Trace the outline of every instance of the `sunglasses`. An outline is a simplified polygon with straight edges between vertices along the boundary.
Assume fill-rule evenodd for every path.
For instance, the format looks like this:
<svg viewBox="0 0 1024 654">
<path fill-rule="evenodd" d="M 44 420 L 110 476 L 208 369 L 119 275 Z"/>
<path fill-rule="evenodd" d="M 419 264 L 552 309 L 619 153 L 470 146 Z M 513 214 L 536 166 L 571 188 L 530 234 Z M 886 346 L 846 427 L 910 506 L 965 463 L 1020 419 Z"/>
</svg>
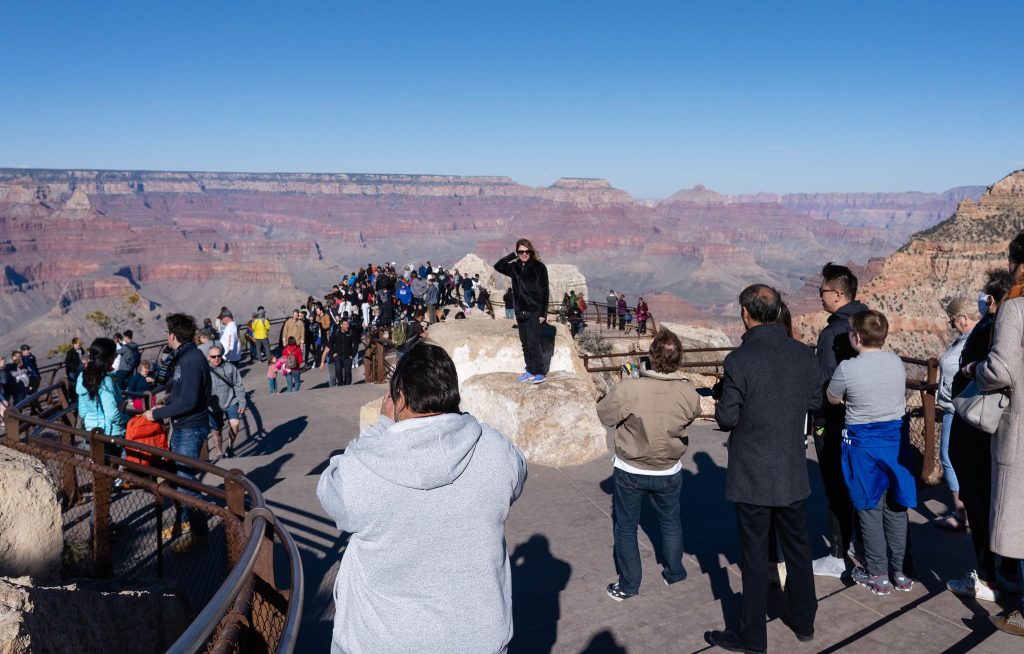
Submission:
<svg viewBox="0 0 1024 654">
<path fill-rule="evenodd" d="M 223 357 L 223 355 L 208 355 L 208 358 L 211 359 L 222 359 Z"/>
<path fill-rule="evenodd" d="M 532 250 L 517 250 L 517 254 L 521 255 L 526 254 L 532 254 Z"/>
</svg>

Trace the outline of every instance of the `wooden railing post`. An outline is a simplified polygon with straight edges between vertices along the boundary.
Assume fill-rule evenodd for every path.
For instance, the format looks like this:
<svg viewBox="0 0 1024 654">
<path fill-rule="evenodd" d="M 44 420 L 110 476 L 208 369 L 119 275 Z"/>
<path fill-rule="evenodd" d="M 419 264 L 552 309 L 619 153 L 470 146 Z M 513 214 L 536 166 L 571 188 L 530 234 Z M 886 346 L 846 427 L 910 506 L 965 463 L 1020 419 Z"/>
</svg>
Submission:
<svg viewBox="0 0 1024 654">
<path fill-rule="evenodd" d="M 922 405 L 924 424 L 924 432 L 923 437 L 924 443 L 923 462 L 921 474 L 921 479 L 925 484 L 933 485 L 939 482 L 939 467 L 937 461 L 937 443 L 939 436 L 936 427 L 936 392 L 934 388 L 938 381 L 938 361 L 935 357 L 927 360 L 927 374 L 926 381 L 929 386 L 928 390 L 922 390 Z"/>
<path fill-rule="evenodd" d="M 112 556 L 110 549 L 110 512 L 112 479 L 109 475 L 98 472 L 93 472 L 93 508 L 92 512 L 93 544 L 93 555 L 95 567 L 95 573 L 99 578 L 111 577 L 113 573 Z M 106 466 L 105 457 L 105 444 L 99 437 L 103 432 L 97 428 L 90 432 L 89 437 L 91 458 L 93 463 L 99 466 Z"/>
</svg>

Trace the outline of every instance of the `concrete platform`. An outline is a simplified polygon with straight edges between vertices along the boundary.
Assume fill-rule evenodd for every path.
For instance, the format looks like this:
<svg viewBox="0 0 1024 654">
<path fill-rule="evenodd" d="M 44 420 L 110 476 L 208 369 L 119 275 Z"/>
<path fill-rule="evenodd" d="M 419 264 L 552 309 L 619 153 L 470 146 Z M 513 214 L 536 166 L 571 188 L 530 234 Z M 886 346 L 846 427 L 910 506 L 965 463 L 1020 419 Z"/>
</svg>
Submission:
<svg viewBox="0 0 1024 654">
<path fill-rule="evenodd" d="M 524 494 L 512 509 L 506 532 L 513 568 L 515 636 L 509 651 L 515 654 L 700 652 L 713 649 L 703 641 L 703 631 L 734 625 L 741 586 L 737 565 L 737 538 L 732 505 L 723 499 L 726 458 L 725 437 L 709 423 L 700 421 L 691 428 L 690 448 L 683 460 L 685 468 L 682 515 L 688 580 L 671 587 L 662 585 L 653 547 L 646 534 L 641 535 L 644 580 L 639 597 L 617 603 L 605 596 L 605 586 L 616 579 L 612 557 L 610 456 L 588 464 L 561 468 L 532 465 Z M 254 390 L 249 421 L 253 435 L 237 444 L 235 457 L 219 465 L 243 469 L 264 491 L 266 498 L 291 531 L 302 551 L 307 589 L 303 624 L 297 652 L 329 651 L 334 577 L 346 541 L 322 512 L 314 493 L 317 481 L 331 454 L 341 451 L 358 432 L 358 410 L 363 403 L 383 395 L 385 387 L 361 384 L 327 389 L 324 370 L 307 371 L 300 393 L 268 396 L 262 366 L 244 370 L 247 388 Z M 945 532 L 926 523 L 945 510 L 945 489 L 924 489 L 921 510 L 912 513 L 911 536 L 918 582 L 912 591 L 878 598 L 860 586 L 847 587 L 836 579 L 816 578 L 819 604 L 815 641 L 801 644 L 777 618 L 781 594 L 769 601 L 769 650 L 792 652 L 1024 652 L 1024 640 L 995 631 L 988 619 L 1000 606 L 961 599 L 946 591 L 945 580 L 965 573 L 973 566 L 969 534 Z M 823 555 L 824 503 L 812 447 L 807 456 L 814 491 L 809 504 L 812 540 Z"/>
</svg>

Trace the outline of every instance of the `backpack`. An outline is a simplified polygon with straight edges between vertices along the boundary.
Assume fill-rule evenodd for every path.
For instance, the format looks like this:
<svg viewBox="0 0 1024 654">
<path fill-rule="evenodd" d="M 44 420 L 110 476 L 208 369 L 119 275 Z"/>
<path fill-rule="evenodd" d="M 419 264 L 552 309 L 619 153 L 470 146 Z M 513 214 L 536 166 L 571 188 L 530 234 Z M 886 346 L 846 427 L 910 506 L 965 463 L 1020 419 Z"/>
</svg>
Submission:
<svg viewBox="0 0 1024 654">
<path fill-rule="evenodd" d="M 392 330 L 391 339 L 394 345 L 400 347 L 405 344 L 407 337 L 407 325 L 403 320 L 394 325 Z"/>
<path fill-rule="evenodd" d="M 136 415 L 127 423 L 125 436 L 126 440 L 136 442 L 166 450 L 168 449 L 168 439 L 162 423 L 148 420 L 142 415 Z M 145 452 L 134 450 L 129 446 L 126 451 L 126 460 L 148 466 L 167 467 L 167 462 L 159 456 Z"/>
<path fill-rule="evenodd" d="M 293 350 L 287 355 L 285 363 L 285 367 L 289 370 L 296 370 L 299 366 L 297 358 Z"/>
</svg>

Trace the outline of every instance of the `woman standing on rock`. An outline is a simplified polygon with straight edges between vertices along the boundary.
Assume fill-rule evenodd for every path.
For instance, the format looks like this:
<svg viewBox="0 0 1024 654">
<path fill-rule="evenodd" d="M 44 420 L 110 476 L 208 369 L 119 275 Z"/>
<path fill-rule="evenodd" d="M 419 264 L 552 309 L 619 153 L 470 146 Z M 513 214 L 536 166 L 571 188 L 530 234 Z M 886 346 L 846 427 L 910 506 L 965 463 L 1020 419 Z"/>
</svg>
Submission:
<svg viewBox="0 0 1024 654">
<path fill-rule="evenodd" d="M 535 249 L 529 239 L 519 239 L 516 244 L 515 251 L 504 257 L 494 265 L 496 271 L 511 278 L 516 320 L 523 349 L 526 369 L 517 381 L 539 384 L 546 381 L 547 365 L 543 352 L 541 327 L 546 323 L 549 300 L 548 274 L 546 266 L 541 262 Z"/>
</svg>

